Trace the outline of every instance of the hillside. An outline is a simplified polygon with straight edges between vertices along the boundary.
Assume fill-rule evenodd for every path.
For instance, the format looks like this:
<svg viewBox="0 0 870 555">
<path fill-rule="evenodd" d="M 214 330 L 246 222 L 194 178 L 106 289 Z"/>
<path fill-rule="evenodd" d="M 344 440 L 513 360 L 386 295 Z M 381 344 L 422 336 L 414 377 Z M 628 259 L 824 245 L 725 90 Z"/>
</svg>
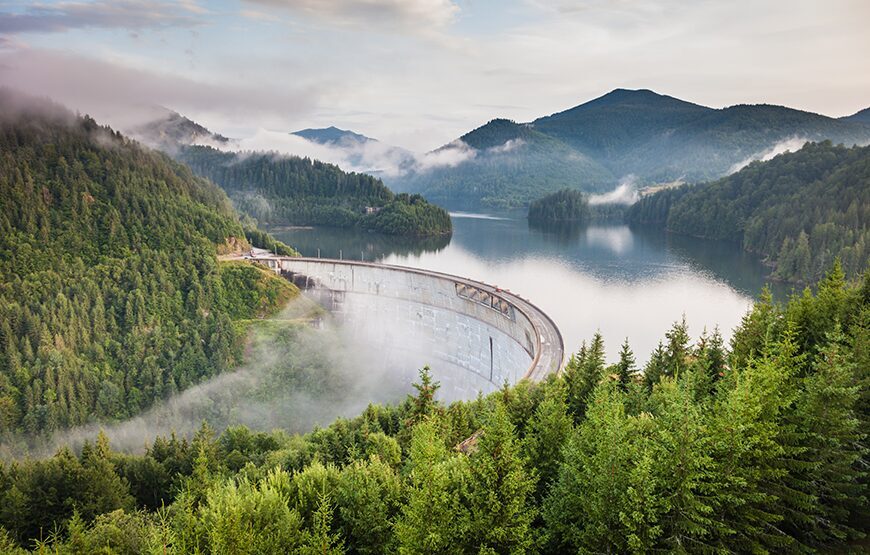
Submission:
<svg viewBox="0 0 870 555">
<path fill-rule="evenodd" d="M 270 314 L 298 292 L 289 283 L 256 267 L 218 264 L 216 255 L 248 248 L 245 232 L 224 193 L 165 156 L 147 149 L 87 117 L 76 117 L 64 108 L 0 90 L 0 399 L 0 443 L 16 433 L 38 434 L 83 423 L 131 417 L 158 400 L 233 366 L 239 360 L 243 334 L 233 321 Z M 257 294 L 242 296 L 230 291 L 242 284 Z"/>
<path fill-rule="evenodd" d="M 712 112 L 680 128 L 658 142 L 649 144 L 627 157 L 627 168 L 656 181 L 665 181 L 685 176 L 690 182 L 718 178 L 733 171 L 755 157 L 763 156 L 776 148 L 777 143 L 789 143 L 790 150 L 797 150 L 804 142 L 830 140 L 835 144 L 855 145 L 870 141 L 870 127 L 859 123 L 845 122 L 816 114 L 770 105 L 739 105 Z"/>
<path fill-rule="evenodd" d="M 855 113 L 855 114 L 840 119 L 858 122 L 866 123 L 870 123 L 870 107 L 869 107 Z"/>
<path fill-rule="evenodd" d="M 158 116 L 147 122 L 133 127 L 127 131 L 131 136 L 153 148 L 159 149 L 172 155 L 181 147 L 202 142 L 209 144 L 225 144 L 229 142 L 228 138 L 213 132 L 196 122 L 174 111 L 164 108 L 157 108 Z"/>
<path fill-rule="evenodd" d="M 334 165 L 304 158 L 266 153 L 236 153 L 224 152 L 208 147 L 193 146 L 180 150 L 178 158 L 199 174 L 212 180 L 224 189 L 239 209 L 262 223 L 286 225 L 324 225 L 338 227 L 357 227 L 386 234 L 423 236 L 448 234 L 452 230 L 449 216 L 445 210 L 428 202 L 418 195 L 395 194 L 378 179 L 365 174 L 345 172 Z"/>
<path fill-rule="evenodd" d="M 605 95 L 565 111 L 535 120 L 532 124 L 535 129 L 559 139 L 588 154 L 614 163 L 622 157 L 624 152 L 667 134 L 674 129 L 691 122 L 713 110 L 709 108 L 645 90 L 617 89 Z"/>
<path fill-rule="evenodd" d="M 569 109 L 525 124 L 496 120 L 461 137 L 461 141 L 475 149 L 474 156 L 452 166 L 414 174 L 395 184 L 403 190 L 422 192 L 443 203 L 477 202 L 490 206 L 527 205 L 530 200 L 562 188 L 594 192 L 615 186 L 621 178 L 632 174 L 641 185 L 681 180 L 692 182 L 717 179 L 735 171 L 755 159 L 765 159 L 788 149 L 795 150 L 807 141 L 829 140 L 849 146 L 870 143 L 870 125 L 862 112 L 847 118 L 836 119 L 808 112 L 773 105 L 738 105 L 717 110 L 646 90 L 617 89 L 603 96 Z"/>
<path fill-rule="evenodd" d="M 797 152 L 782 154 L 766 162 L 755 162 L 733 175 L 710 183 L 657 193 L 641 200 L 628 213 L 629 222 L 649 223 L 666 227 L 669 231 L 706 238 L 739 242 L 745 250 L 760 254 L 774 268 L 773 277 L 786 281 L 815 282 L 835 258 L 839 258 L 847 275 L 855 277 L 866 270 L 870 256 L 870 147 L 847 148 L 825 142 L 808 144 Z"/>
<path fill-rule="evenodd" d="M 481 206 L 508 208 L 523 206 L 543 194 L 567 188 L 588 191 L 604 191 L 614 179 L 610 172 L 595 161 L 559 140 L 539 132 L 527 125 L 498 118 L 462 136 L 457 144 L 471 151 L 462 152 L 467 159 L 455 165 L 441 166 L 413 174 L 397 184 L 405 190 L 419 191 L 435 201 L 453 206 Z M 455 143 L 442 148 L 448 150 L 458 148 Z"/>
<path fill-rule="evenodd" d="M 779 106 L 765 105 L 740 105 L 716 110 L 645 90 L 634 91 L 618 89 L 599 98 L 566 111 L 536 120 L 533 124 L 536 129 L 560 139 L 600 161 L 616 175 L 633 174 L 648 182 L 668 181 L 680 178 L 693 181 L 717 178 L 729 173 L 734 167 L 762 154 L 781 142 L 791 140 L 798 142 L 829 140 L 848 145 L 870 141 L 870 127 L 856 121 L 846 121 Z"/>
<path fill-rule="evenodd" d="M 113 451 L 104 434 L 75 454 L 65 448 L 52 457 L 0 466 L 0 552 L 18 555 L 32 553 L 501 553 L 804 552 L 857 553 L 868 530 L 865 430 L 870 426 L 868 397 L 870 281 L 849 286 L 835 267 L 814 294 L 799 295 L 782 307 L 764 295 L 745 317 L 727 347 L 716 330 L 692 343 L 686 321 L 674 323 L 646 364 L 637 364 L 627 340 L 617 360 L 606 362 L 604 339 L 597 333 L 572 356 L 563 372 L 536 385 L 525 381 L 480 398 L 446 406 L 438 400 L 438 383 L 423 369 L 415 394 L 397 406 L 370 405 L 359 415 L 300 436 L 231 427 L 217 437 L 205 423 L 191 440 L 174 435 L 156 440 L 139 456 Z"/>
</svg>

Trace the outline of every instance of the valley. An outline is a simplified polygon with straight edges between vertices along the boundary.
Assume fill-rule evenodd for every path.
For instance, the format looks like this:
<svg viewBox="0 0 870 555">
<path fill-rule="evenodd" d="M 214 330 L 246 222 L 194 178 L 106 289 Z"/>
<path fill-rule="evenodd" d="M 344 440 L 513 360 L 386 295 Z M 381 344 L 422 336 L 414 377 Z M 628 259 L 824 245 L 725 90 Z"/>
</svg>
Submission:
<svg viewBox="0 0 870 555">
<path fill-rule="evenodd" d="M 19 0 L 0 3 L 0 555 L 454 555 L 868 553 L 870 518 L 870 77 L 868 68 L 870 5 L 859 1 L 604 2 L 581 0 L 230 0 Z"/>
</svg>

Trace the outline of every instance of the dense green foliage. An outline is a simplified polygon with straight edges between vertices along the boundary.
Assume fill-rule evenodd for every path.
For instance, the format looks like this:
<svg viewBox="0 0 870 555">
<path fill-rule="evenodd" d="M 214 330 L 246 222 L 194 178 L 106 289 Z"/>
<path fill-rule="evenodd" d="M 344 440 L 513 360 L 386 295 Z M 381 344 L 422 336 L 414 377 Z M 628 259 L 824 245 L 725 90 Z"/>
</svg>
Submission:
<svg viewBox="0 0 870 555">
<path fill-rule="evenodd" d="M 574 222 L 581 223 L 587 221 L 589 217 L 589 207 L 587 199 L 583 193 L 575 190 L 563 189 L 534 201 L 530 204 L 527 217 L 530 222 L 539 223 Z"/>
<path fill-rule="evenodd" d="M 233 318 L 250 318 L 268 313 L 296 291 L 274 275 L 252 267 L 219 265 L 216 254 L 248 248 L 242 228 L 224 193 L 164 156 L 147 150 L 87 118 L 77 118 L 64 110 L 3 92 L 0 96 L 0 442 L 16 432 L 35 434 L 96 420 L 130 417 L 159 399 L 230 367 L 239 359 L 242 336 L 233 323 Z M 253 294 L 235 292 L 238 286 L 252 287 Z"/>
<path fill-rule="evenodd" d="M 440 207 L 430 204 L 419 195 L 394 194 L 380 180 L 365 174 L 344 172 L 334 165 L 308 159 L 271 153 L 234 153 L 224 152 L 208 147 L 194 146 L 182 149 L 178 157 L 197 173 L 214 181 L 226 191 L 238 209 L 262 223 L 277 225 L 325 225 L 339 227 L 356 227 L 387 234 L 425 236 L 451 233 L 452 228 L 448 213 Z"/>
<path fill-rule="evenodd" d="M 632 207 L 627 217 L 631 222 L 664 225 L 669 231 L 706 238 L 740 242 L 745 250 L 762 255 L 774 268 L 773 277 L 787 281 L 812 282 L 818 279 L 835 258 L 839 258 L 848 276 L 856 276 L 864 270 L 870 256 L 870 147 L 847 148 L 824 142 L 808 144 L 798 152 L 780 155 L 769 161 L 753 163 L 737 173 L 712 183 L 660 192 L 645 198 Z"/>
<path fill-rule="evenodd" d="M 634 174 L 643 181 L 666 182 L 681 179 L 696 181 L 717 178 L 729 172 L 733 166 L 772 147 L 776 143 L 789 139 L 818 140 L 828 139 L 849 145 L 870 140 L 870 126 L 858 120 L 838 120 L 815 114 L 773 105 L 738 105 L 716 110 L 645 90 L 634 91 L 618 89 L 599 98 L 563 112 L 536 120 L 533 124 L 536 129 L 555 137 L 597 160 L 617 176 Z"/>
<path fill-rule="evenodd" d="M 842 552 L 868 531 L 866 430 L 870 429 L 870 273 L 859 286 L 847 285 L 837 265 L 813 294 L 809 290 L 778 306 L 765 294 L 746 316 L 727 349 L 717 330 L 692 344 L 685 321 L 676 323 L 639 374 L 627 340 L 615 365 L 605 363 L 603 338 L 598 334 L 571 358 L 563 374 L 536 385 L 524 382 L 475 400 L 444 406 L 437 401 L 437 385 L 424 369 L 415 395 L 396 407 L 370 406 L 359 416 L 301 436 L 229 428 L 217 438 L 205 424 L 191 441 L 174 436 L 156 440 L 142 456 L 112 452 L 104 435 L 76 455 L 64 449 L 51 458 L 0 465 L 0 541 L 8 553 L 20 546 L 64 553 L 306 553 L 433 553 Z"/>
<path fill-rule="evenodd" d="M 838 119 L 778 106 L 764 105 L 740 105 L 719 109 L 702 106 L 646 90 L 617 90 L 568 110 L 522 124 L 497 119 L 461 137 L 464 143 L 475 150 L 474 155 L 463 162 L 414 175 L 395 186 L 405 190 L 422 192 L 429 198 L 448 204 L 468 203 L 499 207 L 525 206 L 533 199 L 563 188 L 594 192 L 613 187 L 625 176 L 634 175 L 641 184 L 670 182 L 679 179 L 695 182 L 720 178 L 751 159 L 760 157 L 779 143 L 798 140 L 815 141 L 829 140 L 847 145 L 864 144 L 870 139 L 870 126 L 865 113 Z"/>
<path fill-rule="evenodd" d="M 615 179 L 612 174 L 592 159 L 558 140 L 537 131 L 530 126 L 498 118 L 460 137 L 461 143 L 448 145 L 442 149 L 475 149 L 471 152 L 457 154 L 468 159 L 457 164 L 440 166 L 412 174 L 396 183 L 404 190 L 419 191 L 435 201 L 454 206 L 468 207 L 479 206 L 501 208 L 523 207 L 542 195 L 566 188 L 589 191 L 604 191 Z"/>
<path fill-rule="evenodd" d="M 275 254 L 283 256 L 298 256 L 299 254 L 295 249 L 276 239 L 270 234 L 251 226 L 245 226 L 244 230 L 246 238 L 251 245 L 255 247 L 265 249 Z"/>
</svg>

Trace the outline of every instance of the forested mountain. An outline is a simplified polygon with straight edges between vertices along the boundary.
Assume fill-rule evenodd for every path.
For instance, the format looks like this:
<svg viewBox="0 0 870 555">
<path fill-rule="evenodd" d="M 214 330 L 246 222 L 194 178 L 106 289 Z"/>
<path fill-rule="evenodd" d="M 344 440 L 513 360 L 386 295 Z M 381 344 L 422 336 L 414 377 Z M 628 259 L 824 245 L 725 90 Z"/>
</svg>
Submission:
<svg viewBox="0 0 870 555">
<path fill-rule="evenodd" d="M 831 139 L 835 143 L 853 144 L 870 141 L 870 126 L 773 105 L 739 105 L 717 110 L 689 103 L 647 90 L 633 91 L 618 89 L 609 94 L 564 112 L 536 120 L 533 124 L 536 129 L 559 138 L 600 161 L 616 175 L 634 174 L 647 181 L 668 181 L 680 178 L 693 181 L 716 178 L 728 173 L 732 167 L 772 147 L 777 143 L 794 138 L 804 141 Z"/>
<path fill-rule="evenodd" d="M 532 124 L 535 129 L 564 141 L 572 146 L 593 156 L 610 161 L 619 159 L 626 150 L 642 145 L 674 129 L 691 122 L 713 110 L 709 108 L 645 90 L 617 89 L 605 95 L 565 111 L 535 120 Z"/>
<path fill-rule="evenodd" d="M 0 550 L 11 554 L 36 553 L 504 553 L 706 553 L 859 552 L 869 524 L 866 432 L 870 427 L 870 273 L 859 286 L 847 285 L 836 266 L 813 295 L 808 291 L 780 307 L 764 294 L 735 332 L 729 349 L 715 329 L 692 344 L 686 322 L 676 322 L 641 370 L 626 339 L 614 364 L 606 364 L 603 338 L 597 334 L 571 357 L 563 373 L 536 385 L 525 381 L 478 399 L 445 406 L 437 400 L 438 386 L 424 369 L 415 394 L 398 406 L 370 406 L 360 415 L 298 437 L 231 427 L 217 438 L 205 424 L 192 440 L 173 436 L 156 440 L 142 456 L 113 452 L 105 435 L 76 454 L 64 449 L 51 458 L 0 465 Z"/>
<path fill-rule="evenodd" d="M 759 254 L 774 267 L 773 277 L 788 281 L 815 282 L 835 258 L 839 258 L 848 276 L 856 276 L 866 270 L 870 257 L 870 147 L 847 148 L 825 142 L 808 144 L 797 152 L 782 154 L 766 162 L 755 162 L 735 174 L 711 183 L 660 192 L 643 199 L 631 208 L 627 216 L 630 222 L 660 225 L 673 232 L 707 238 L 740 242 L 745 250 Z"/>
<path fill-rule="evenodd" d="M 16 433 L 36 434 L 87 422 L 128 417 L 164 397 L 229 368 L 239 359 L 244 332 L 235 322 L 271 313 L 297 292 L 283 280 L 256 266 L 218 263 L 216 255 L 248 248 L 245 232 L 223 191 L 163 155 L 146 149 L 86 117 L 77 117 L 57 106 L 2 90 L 0 94 L 0 443 Z M 271 238 L 251 230 L 252 239 L 259 242 Z M 234 290 L 244 286 L 245 296 Z"/>
<path fill-rule="evenodd" d="M 842 118 L 841 119 L 866 123 L 870 123 L 870 107 L 868 107 L 855 113 L 853 115 Z"/>
<path fill-rule="evenodd" d="M 358 143 L 363 143 L 376 140 L 355 132 L 348 130 L 340 129 L 333 126 L 326 128 L 309 128 L 293 132 L 292 134 L 320 144 L 326 144 L 331 145 L 351 142 Z"/>
<path fill-rule="evenodd" d="M 440 202 L 479 202 L 485 205 L 527 205 L 530 200 L 565 187 L 591 192 L 614 186 L 623 176 L 634 175 L 640 184 L 667 182 L 679 179 L 694 182 L 719 178 L 735 171 L 752 160 L 770 156 L 787 148 L 796 149 L 804 142 L 828 140 L 848 146 L 870 143 L 870 126 L 862 112 L 848 118 L 835 119 L 816 114 L 773 105 L 740 105 L 719 109 L 709 108 L 646 90 L 617 89 L 603 96 L 570 109 L 523 124 L 496 120 L 461 137 L 460 141 L 476 151 L 463 162 L 431 171 L 414 173 L 395 185 L 405 190 L 420 192 Z"/>
<path fill-rule="evenodd" d="M 207 177 L 222 187 L 240 210 L 263 223 L 275 224 L 310 225 L 315 224 L 342 227 L 358 227 L 387 234 L 408 235 L 437 235 L 451 233 L 450 215 L 443 209 L 430 203 L 418 195 L 394 194 L 378 179 L 365 174 L 344 172 L 334 165 L 299 157 L 279 155 L 275 153 L 239 153 L 223 152 L 210 147 L 192 146 L 181 150 L 178 157 L 200 175 Z"/>
<path fill-rule="evenodd" d="M 590 191 L 606 190 L 614 180 L 613 175 L 594 160 L 557 139 L 539 132 L 527 124 L 518 124 L 509 120 L 497 119 L 462 136 L 458 143 L 442 147 L 444 151 L 456 150 L 465 160 L 454 165 L 441 166 L 418 172 L 401 181 L 400 186 L 404 189 L 422 192 L 434 201 L 459 206 L 517 207 L 525 205 L 544 194 L 566 188 Z"/>
<path fill-rule="evenodd" d="M 173 154 L 181 147 L 201 142 L 216 144 L 225 144 L 229 142 L 228 138 L 213 132 L 203 126 L 176 112 L 162 107 L 156 107 L 157 115 L 152 120 L 134 127 L 128 131 L 133 137 L 150 146 L 168 153 Z"/>
</svg>

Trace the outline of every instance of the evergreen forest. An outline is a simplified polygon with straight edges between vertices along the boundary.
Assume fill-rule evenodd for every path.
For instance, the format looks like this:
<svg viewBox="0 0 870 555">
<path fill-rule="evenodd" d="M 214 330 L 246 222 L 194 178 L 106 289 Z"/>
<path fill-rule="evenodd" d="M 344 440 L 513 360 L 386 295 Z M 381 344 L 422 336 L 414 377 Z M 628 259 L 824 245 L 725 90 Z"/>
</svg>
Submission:
<svg viewBox="0 0 870 555">
<path fill-rule="evenodd" d="M 251 228 L 245 229 L 223 191 L 160 153 L 149 151 L 90 118 L 76 116 L 60 107 L 2 91 L 0 98 L 0 444 L 21 433 L 33 437 L 88 422 L 132 417 L 156 401 L 233 367 L 241 358 L 246 321 L 270 315 L 298 293 L 292 285 L 266 270 L 247 264 L 218 261 L 218 255 L 242 252 L 252 244 L 291 253 L 292 249 Z"/>
<path fill-rule="evenodd" d="M 199 174 L 212 180 L 226 191 L 239 210 L 263 224 L 274 225 L 320 225 L 348 228 L 355 227 L 384 234 L 416 236 L 446 235 L 452 230 L 449 214 L 442 208 L 429 203 L 421 195 L 395 194 L 378 179 L 365 174 L 344 172 L 336 166 L 315 160 L 272 153 L 231 153 L 204 146 L 192 146 L 183 148 L 177 157 Z"/>
<path fill-rule="evenodd" d="M 813 283 L 822 277 L 835 259 L 839 259 L 847 276 L 854 278 L 863 273 L 870 255 L 870 147 L 847 148 L 826 142 L 809 143 L 797 152 L 783 154 L 765 162 L 754 162 L 735 174 L 709 183 L 664 190 L 643 198 L 626 212 L 628 223 L 660 226 L 671 232 L 709 239 L 738 242 L 745 250 L 761 256 L 772 269 L 772 277 L 778 280 L 801 283 Z"/>
<path fill-rule="evenodd" d="M 849 283 L 836 263 L 813 293 L 808 289 L 779 305 L 764 291 L 726 346 L 718 330 L 706 330 L 693 343 L 685 320 L 674 323 L 646 363 L 637 362 L 626 339 L 616 361 L 605 361 L 603 337 L 597 333 L 572 356 L 563 372 L 537 384 L 524 381 L 475 400 L 445 405 L 438 401 L 438 385 L 424 367 L 413 394 L 396 406 L 369 405 L 361 414 L 300 436 L 232 427 L 217 435 L 206 422 L 190 440 L 173 435 L 156 439 L 141 455 L 116 452 L 102 433 L 77 452 L 62 448 L 53 457 L 4 463 L 0 469 L 0 550 L 9 554 L 40 553 L 568 553 L 859 552 L 868 527 L 866 430 L 870 428 L 870 273 L 860 283 Z"/>
</svg>

